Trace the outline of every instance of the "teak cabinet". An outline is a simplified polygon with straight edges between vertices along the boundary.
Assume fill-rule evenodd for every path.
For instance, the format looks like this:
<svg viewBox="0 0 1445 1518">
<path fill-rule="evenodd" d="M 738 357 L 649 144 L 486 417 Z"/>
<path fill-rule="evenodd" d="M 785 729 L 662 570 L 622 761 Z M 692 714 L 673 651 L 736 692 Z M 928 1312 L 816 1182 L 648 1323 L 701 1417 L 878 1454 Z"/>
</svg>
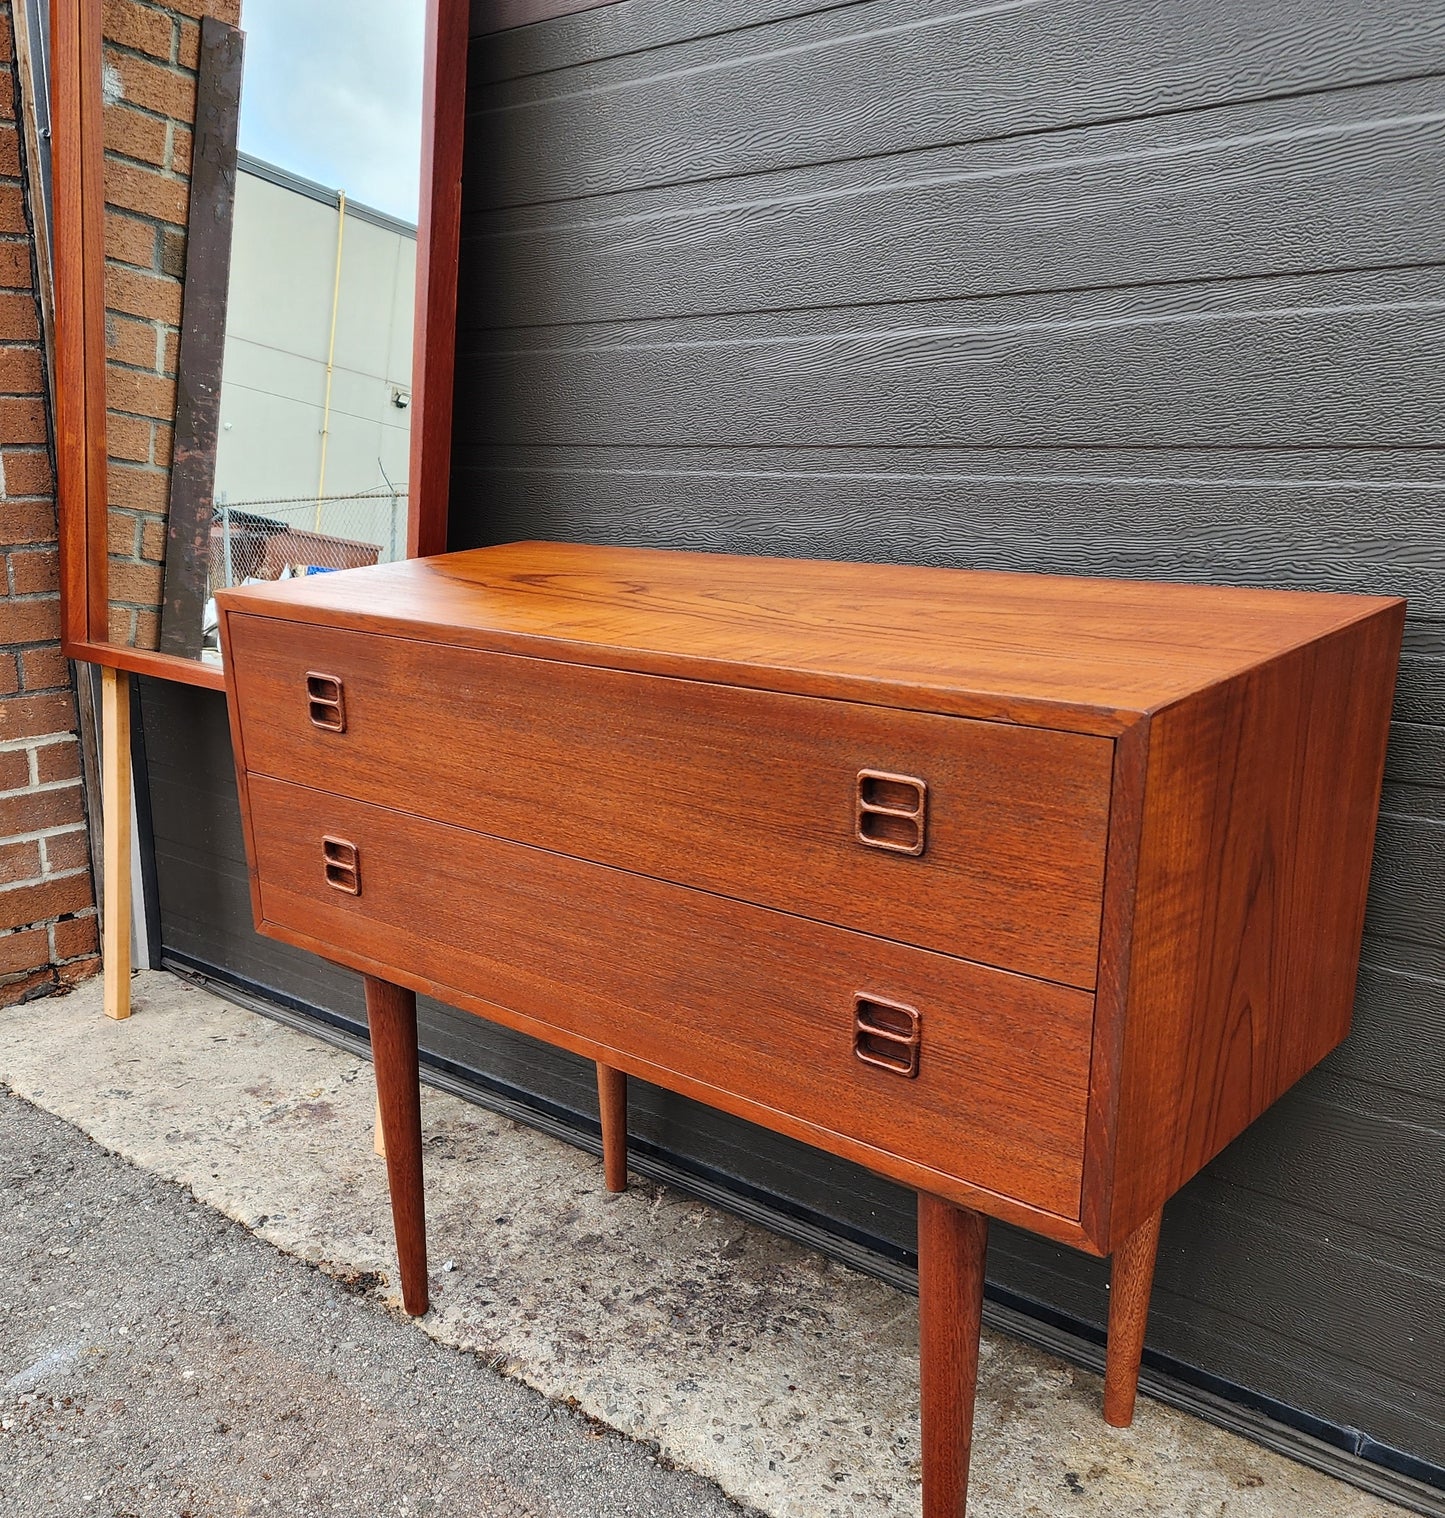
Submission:
<svg viewBox="0 0 1445 1518">
<path fill-rule="evenodd" d="M 918 1191 L 926 1518 L 957 1518 L 964 1506 L 988 1216 L 1114 1259 L 1105 1413 L 1116 1424 L 1131 1418 L 1162 1204 L 1348 1032 L 1404 605 L 1394 599 L 521 543 L 221 593 L 225 663 L 258 928 L 365 974 L 405 1300 L 413 1313 L 427 1309 L 414 995 L 421 991 L 597 1061 L 608 1186 L 625 1185 L 625 1076 L 632 1073 L 860 1163 Z"/>
</svg>

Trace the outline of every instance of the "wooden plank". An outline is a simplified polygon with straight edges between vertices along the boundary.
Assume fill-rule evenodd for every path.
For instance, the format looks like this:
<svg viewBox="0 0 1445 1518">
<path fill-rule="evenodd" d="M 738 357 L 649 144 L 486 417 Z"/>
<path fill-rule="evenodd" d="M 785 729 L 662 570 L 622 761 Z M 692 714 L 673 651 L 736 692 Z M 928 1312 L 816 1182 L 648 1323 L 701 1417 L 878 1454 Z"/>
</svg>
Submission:
<svg viewBox="0 0 1445 1518">
<path fill-rule="evenodd" d="M 620 4 L 622 0 L 470 0 L 470 32 L 472 36 L 545 22 L 609 4 Z"/>
<path fill-rule="evenodd" d="M 731 553 L 750 553 L 1406 595 L 1413 614 L 1445 615 L 1445 452 L 1329 449 L 1250 452 L 1226 447 L 1152 454 L 1089 448 L 1054 454 L 1036 450 L 687 447 L 667 452 L 611 447 L 600 441 L 565 451 L 523 447 L 473 448 L 461 436 L 453 485 L 453 531 L 469 545 L 535 537 Z M 1428 721 L 1445 726 L 1445 663 L 1440 663 L 1442 699 Z"/>
<path fill-rule="evenodd" d="M 227 636 L 249 770 L 346 795 L 387 796 L 389 805 L 421 816 L 1086 989 L 1095 984 L 1113 746 L 1107 739 L 719 686 L 696 680 L 668 680 L 253 617 L 227 615 Z M 855 807 L 861 768 L 927 776 L 926 847 L 916 859 L 858 843 Z M 343 686 L 345 731 L 319 729 L 308 716 L 307 671 L 325 671 Z M 395 732 L 437 735 L 432 763 L 397 770 Z"/>
<path fill-rule="evenodd" d="M 413 555 L 442 552 L 446 548 L 457 286 L 468 13 L 466 0 L 427 0 L 422 109 L 422 154 L 415 291 L 407 553 Z"/>
<path fill-rule="evenodd" d="M 1342 447 L 1436 447 L 1445 430 L 1445 397 L 1420 355 L 1445 346 L 1445 269 L 1437 268 L 909 304 L 883 308 L 759 314 L 478 334 L 459 341 L 456 405 L 475 444 L 808 447 L 849 445 L 1026 448 Z"/>
<path fill-rule="evenodd" d="M 189 201 L 183 311 L 177 362 L 177 398 L 159 651 L 187 658 L 200 657 L 214 508 L 213 501 L 232 241 L 244 33 L 207 15 L 201 18 L 193 159 Z"/>
<path fill-rule="evenodd" d="M 1372 616 L 1392 603 L 1378 598 L 921 568 L 686 554 L 549 543 L 524 543 L 220 592 L 224 642 L 234 615 L 270 616 L 486 650 L 792 693 L 1115 734 L 1145 713 L 1229 677 L 1242 667 Z"/>
<path fill-rule="evenodd" d="M 52 5 L 50 79 L 53 195 L 53 254 L 55 345 L 55 435 L 62 628 L 66 641 L 84 641 L 89 637 L 88 554 L 85 345 L 86 258 L 83 237 L 83 200 L 80 49 L 77 7 L 73 0 Z"/>
<path fill-rule="evenodd" d="M 487 166 L 468 186 L 468 207 L 532 204 L 665 183 L 682 183 L 1140 117 L 1445 71 L 1445 18 L 1433 0 L 1215 0 L 1208 6 L 1162 9 L 1148 0 L 1009 0 L 960 8 L 907 0 L 885 0 L 550 71 L 492 86 L 470 100 L 469 160 Z M 879 109 L 879 81 L 899 81 Z"/>
<path fill-rule="evenodd" d="M 131 928 L 132 906 L 131 845 L 130 675 L 125 672 L 105 667 L 102 671 L 102 799 L 104 879 L 102 936 L 103 1000 L 105 1014 L 114 1019 L 126 1019 L 131 1013 Z"/>
<path fill-rule="evenodd" d="M 487 83 L 680 42 L 737 31 L 775 21 L 869 2 L 865 0 L 669 0 L 665 3 L 594 4 L 567 17 L 564 25 L 492 31 L 484 24 L 496 0 L 471 0 L 472 11 L 468 93 Z"/>
<path fill-rule="evenodd" d="M 468 215 L 462 225 L 463 284 L 457 321 L 464 328 L 529 326 L 931 299 L 1445 261 L 1445 228 L 1434 187 L 1445 179 L 1445 79 L 1432 79 L 966 145 L 784 172 Z"/>
<path fill-rule="evenodd" d="M 1397 605 L 1366 623 L 1251 670 L 1152 717 L 1120 1094 L 1111 1240 L 1118 1243 L 1346 1036 L 1349 1030 L 1403 608 Z"/>
<path fill-rule="evenodd" d="M 79 94 L 81 195 L 80 216 L 81 305 L 84 334 L 84 366 L 79 378 L 84 388 L 85 510 L 85 583 L 87 636 L 94 641 L 109 642 L 108 484 L 105 238 L 103 63 L 103 29 L 102 0 L 75 0 L 75 21 L 79 35 L 79 66 L 75 84 Z"/>
<path fill-rule="evenodd" d="M 466 831 L 252 774 L 247 780 L 264 930 L 375 975 L 373 964 L 391 963 L 400 982 L 430 992 L 445 986 L 444 998 L 630 1073 L 685 1091 L 957 1202 L 1010 1218 L 1039 1210 L 1044 1231 L 1076 1237 L 1093 999 L 1084 993 Z M 852 1020 L 859 985 L 888 1002 L 927 1009 L 926 1045 L 914 1078 L 904 1081 L 857 1059 Z M 358 859 L 359 892 L 329 889 L 318 863 L 323 834 L 346 840 Z M 646 952 L 638 953 L 639 924 L 646 924 Z"/>
</svg>

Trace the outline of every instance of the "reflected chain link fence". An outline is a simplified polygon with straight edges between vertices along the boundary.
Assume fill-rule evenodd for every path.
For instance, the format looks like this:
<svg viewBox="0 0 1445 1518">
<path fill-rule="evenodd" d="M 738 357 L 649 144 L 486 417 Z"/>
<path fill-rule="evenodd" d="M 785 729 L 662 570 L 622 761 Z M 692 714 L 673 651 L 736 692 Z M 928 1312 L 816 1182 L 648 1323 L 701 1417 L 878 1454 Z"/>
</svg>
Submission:
<svg viewBox="0 0 1445 1518">
<path fill-rule="evenodd" d="M 210 543 L 209 568 L 211 590 L 258 580 L 271 580 L 393 561 L 405 553 L 407 491 L 382 488 L 361 493 L 216 503 Z"/>
<path fill-rule="evenodd" d="M 260 580 L 276 580 L 394 561 L 405 556 L 408 491 L 383 487 L 359 493 L 228 502 L 222 497 L 215 502 L 208 556 L 208 589 L 203 618 L 201 659 L 219 663 L 217 614 L 214 599 L 216 590 Z"/>
</svg>

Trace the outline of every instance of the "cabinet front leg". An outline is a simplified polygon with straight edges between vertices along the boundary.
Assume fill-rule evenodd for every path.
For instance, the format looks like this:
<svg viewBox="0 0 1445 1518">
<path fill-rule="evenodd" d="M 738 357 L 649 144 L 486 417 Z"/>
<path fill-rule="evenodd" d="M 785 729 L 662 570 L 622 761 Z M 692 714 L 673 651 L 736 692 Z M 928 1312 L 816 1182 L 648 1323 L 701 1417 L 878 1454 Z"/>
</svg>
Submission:
<svg viewBox="0 0 1445 1518">
<path fill-rule="evenodd" d="M 1132 1424 L 1162 1216 L 1162 1211 L 1145 1220 L 1114 1252 L 1111 1268 L 1110 1299 L 1104 1395 L 1104 1414 L 1107 1424 L 1124 1429 Z"/>
<path fill-rule="evenodd" d="M 422 1168 L 416 1004 L 415 994 L 388 981 L 366 976 L 365 993 L 404 1305 L 408 1314 L 422 1315 L 429 1307 Z"/>
<path fill-rule="evenodd" d="M 599 1063 L 597 1073 L 604 1165 L 605 1187 L 610 1192 L 624 1192 L 627 1188 L 627 1078 L 625 1073 Z"/>
<path fill-rule="evenodd" d="M 923 1497 L 923 1518 L 962 1518 L 965 1512 L 978 1361 L 988 1224 L 985 1216 L 922 1192 L 918 1193 L 918 1235 Z"/>
</svg>

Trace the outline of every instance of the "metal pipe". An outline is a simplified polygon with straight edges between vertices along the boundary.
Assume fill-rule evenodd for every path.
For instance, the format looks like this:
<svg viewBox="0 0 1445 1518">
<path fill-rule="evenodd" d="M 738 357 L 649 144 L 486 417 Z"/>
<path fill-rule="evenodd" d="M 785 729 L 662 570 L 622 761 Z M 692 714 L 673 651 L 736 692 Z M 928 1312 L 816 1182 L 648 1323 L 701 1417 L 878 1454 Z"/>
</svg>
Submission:
<svg viewBox="0 0 1445 1518">
<path fill-rule="evenodd" d="M 319 472 L 314 530 L 319 533 L 322 525 L 322 501 L 324 496 L 336 335 L 337 330 L 346 208 L 346 192 L 338 191 L 338 221 L 332 305 L 326 374 Z"/>
</svg>

